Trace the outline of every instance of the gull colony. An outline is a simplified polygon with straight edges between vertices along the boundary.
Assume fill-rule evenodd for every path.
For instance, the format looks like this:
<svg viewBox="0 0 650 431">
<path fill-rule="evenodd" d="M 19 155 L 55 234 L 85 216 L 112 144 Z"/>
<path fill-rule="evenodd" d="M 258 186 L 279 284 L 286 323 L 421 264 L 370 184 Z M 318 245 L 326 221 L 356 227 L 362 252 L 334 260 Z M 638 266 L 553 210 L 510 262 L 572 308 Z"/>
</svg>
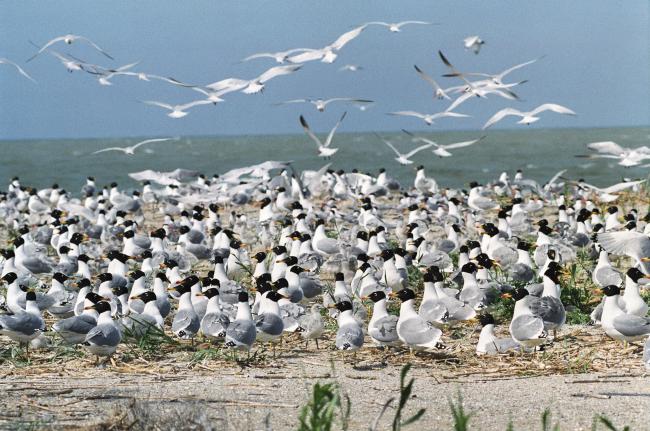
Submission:
<svg viewBox="0 0 650 431">
<path fill-rule="evenodd" d="M 144 185 L 128 194 L 115 183 L 100 189 L 90 177 L 78 197 L 56 186 L 36 190 L 13 178 L 0 200 L 0 213 L 11 238 L 2 253 L 2 281 L 6 287 L 0 319 L 0 333 L 21 345 L 45 348 L 53 336 L 70 345 L 80 345 L 96 357 L 110 358 L 124 342 L 145 336 L 149 331 L 162 331 L 184 340 L 202 339 L 239 351 L 275 346 L 293 333 L 320 348 L 327 338 L 337 350 L 354 351 L 372 346 L 416 352 L 445 349 L 450 326 L 479 321 L 483 325 L 476 348 L 478 354 L 495 354 L 517 349 L 522 354 L 549 347 L 561 336 L 568 312 L 562 300 L 566 268 L 582 254 L 593 258 L 592 278 L 604 295 L 590 316 L 608 337 L 627 343 L 646 339 L 650 333 L 648 306 L 642 297 L 650 272 L 650 216 L 601 201 L 599 191 L 558 174 L 542 185 L 518 172 L 485 184 L 471 183 L 467 189 L 443 188 L 419 166 L 412 187 L 401 186 L 382 169 L 378 175 L 333 170 L 327 165 L 317 171 L 294 172 L 289 162 L 267 162 L 208 177 L 184 169 L 165 173 L 149 171 L 131 174 Z M 497 338 L 490 307 L 504 297 L 515 300 L 508 338 Z M 639 191 L 644 181 L 617 184 L 612 196 Z M 334 318 L 338 328 L 328 335 L 327 321 Z M 611 264 L 620 255 L 625 267 Z"/>
</svg>

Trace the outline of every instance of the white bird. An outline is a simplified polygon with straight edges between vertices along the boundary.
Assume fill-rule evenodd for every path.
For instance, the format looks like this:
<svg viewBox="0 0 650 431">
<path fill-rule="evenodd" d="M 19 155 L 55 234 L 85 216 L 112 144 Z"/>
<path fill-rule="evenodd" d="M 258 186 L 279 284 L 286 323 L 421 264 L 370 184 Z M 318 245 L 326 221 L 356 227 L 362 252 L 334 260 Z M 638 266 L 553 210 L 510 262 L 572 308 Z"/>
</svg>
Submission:
<svg viewBox="0 0 650 431">
<path fill-rule="evenodd" d="M 243 93 L 248 94 L 253 94 L 258 92 L 263 91 L 265 83 L 274 78 L 280 76 L 290 74 L 298 70 L 303 66 L 299 65 L 286 65 L 284 66 L 276 66 L 269 69 L 256 78 L 250 80 L 248 84 L 242 91 Z"/>
<path fill-rule="evenodd" d="M 375 103 L 371 100 L 342 97 L 337 98 L 323 99 L 295 99 L 281 102 L 276 105 L 292 104 L 299 103 L 310 103 L 316 107 L 319 112 L 324 112 L 327 105 L 333 102 L 342 101 L 351 102 L 356 104 L 360 104 Z"/>
<path fill-rule="evenodd" d="M 430 76 L 424 72 L 416 65 L 413 65 L 416 71 L 422 79 L 428 82 L 433 88 L 435 92 L 434 97 L 441 99 L 446 99 L 451 100 L 451 99 L 435 80 Z"/>
<path fill-rule="evenodd" d="M 30 80 L 34 82 L 37 82 L 18 65 L 15 63 L 5 58 L 0 58 L 0 64 L 7 64 L 13 66 L 17 69 L 19 73 Z"/>
<path fill-rule="evenodd" d="M 486 43 L 478 36 L 468 36 L 470 37 L 466 37 L 463 41 L 465 49 L 472 49 L 475 54 L 479 53 L 482 46 L 482 45 Z"/>
<path fill-rule="evenodd" d="M 474 140 L 460 142 L 449 144 L 442 145 L 435 142 L 426 138 L 414 136 L 413 134 L 403 129 L 401 130 L 413 137 L 413 142 L 423 142 L 431 145 L 437 147 L 432 152 L 439 157 L 450 157 L 454 155 L 447 150 L 460 148 L 469 146 L 481 141 L 486 137 L 484 136 Z"/>
<path fill-rule="evenodd" d="M 347 64 L 338 69 L 340 70 L 338 71 L 345 71 L 356 72 L 364 69 L 363 67 L 358 65 L 352 64 Z"/>
<path fill-rule="evenodd" d="M 294 53 L 299 52 L 312 51 L 308 48 L 294 48 L 289 50 L 274 52 L 270 52 L 256 53 L 245 58 L 240 62 L 245 62 L 251 60 L 259 58 L 273 58 L 276 62 L 281 64 L 286 62 L 289 56 Z"/>
<path fill-rule="evenodd" d="M 158 138 L 154 139 L 150 139 L 139 142 L 133 146 L 121 147 L 109 147 L 101 149 L 92 153 L 92 154 L 96 154 L 109 151 L 120 151 L 128 155 L 134 155 L 135 150 L 139 147 L 148 143 L 161 142 L 172 140 L 174 138 Z"/>
<path fill-rule="evenodd" d="M 288 58 L 287 60 L 292 63 L 303 63 L 311 61 L 319 60 L 326 63 L 333 63 L 338 56 L 337 52 L 341 50 L 345 45 L 360 35 L 362 31 L 366 28 L 365 24 L 353 29 L 341 35 L 332 43 L 320 49 L 314 49 Z"/>
<path fill-rule="evenodd" d="M 646 146 L 643 146 L 635 148 L 629 148 L 623 147 L 616 143 L 611 141 L 588 143 L 587 148 L 596 152 L 599 154 L 581 155 L 577 155 L 577 157 L 592 159 L 599 158 L 607 158 L 619 160 L 618 164 L 625 167 L 630 167 L 639 165 L 645 160 L 650 158 L 650 148 Z"/>
<path fill-rule="evenodd" d="M 84 66 L 87 66 L 88 64 L 80 60 L 72 58 L 69 58 L 57 52 L 53 51 L 49 51 L 51 55 L 52 55 L 59 59 L 69 72 L 85 70 Z"/>
<path fill-rule="evenodd" d="M 490 78 L 495 84 L 499 85 L 503 85 L 503 80 L 505 76 L 511 73 L 516 70 L 526 66 L 535 63 L 546 56 L 541 56 L 537 58 L 523 63 L 518 64 L 507 69 L 500 73 L 496 74 L 489 74 L 485 73 L 473 72 L 464 73 L 465 76 L 480 76 Z M 443 75 L 445 77 L 452 77 L 457 75 L 452 73 Z"/>
<path fill-rule="evenodd" d="M 39 49 L 37 53 L 26 61 L 29 62 L 44 51 L 49 47 L 59 42 L 63 42 L 69 45 L 76 41 L 82 41 L 87 43 L 100 52 L 108 58 L 112 60 L 114 59 L 105 51 L 95 43 L 91 40 L 83 36 L 76 35 L 69 34 L 57 37 L 49 41 Z"/>
<path fill-rule="evenodd" d="M 518 124 L 532 124 L 540 119 L 535 115 L 548 110 L 561 114 L 572 115 L 576 115 L 576 113 L 570 109 L 560 105 L 551 103 L 545 103 L 530 111 L 525 112 L 517 110 L 513 108 L 506 108 L 499 111 L 488 120 L 482 128 L 486 129 L 504 118 L 508 116 L 516 116 L 523 117 L 518 122 Z"/>
<path fill-rule="evenodd" d="M 369 22 L 364 25 L 378 25 L 382 26 L 387 27 L 390 32 L 400 32 L 402 27 L 406 25 L 414 24 L 425 25 L 430 25 L 433 23 L 421 21 L 403 21 L 398 23 L 376 22 Z"/>
<path fill-rule="evenodd" d="M 376 136 L 380 139 L 390 148 L 394 151 L 397 156 L 395 159 L 399 164 L 406 165 L 412 164 L 414 163 L 410 158 L 419 152 L 425 149 L 429 148 L 434 144 L 430 143 L 418 147 L 411 151 L 405 154 L 400 153 L 391 142 L 387 140 L 376 134 Z"/>
<path fill-rule="evenodd" d="M 431 114 L 424 114 L 414 111 L 397 111 L 388 113 L 388 115 L 399 116 L 406 116 L 419 118 L 423 120 L 427 125 L 433 124 L 435 119 L 447 117 L 458 117 L 456 118 L 465 117 L 469 117 L 469 115 L 463 114 L 447 111 Z"/>
<path fill-rule="evenodd" d="M 209 100 L 205 99 L 201 100 L 196 100 L 185 104 L 177 105 L 171 105 L 166 103 L 155 101 L 144 101 L 142 102 L 149 105 L 158 106 L 172 111 L 166 115 L 170 117 L 178 119 L 184 117 L 189 113 L 185 111 L 195 106 L 196 106 L 214 103 Z"/>
<path fill-rule="evenodd" d="M 307 134 L 318 146 L 319 153 L 319 157 L 330 157 L 335 154 L 338 150 L 338 148 L 330 148 L 334 134 L 346 115 L 345 111 L 336 124 L 331 130 L 326 139 L 323 143 L 311 130 L 308 124 L 302 115 L 300 117 L 300 122 L 303 128 Z"/>
</svg>

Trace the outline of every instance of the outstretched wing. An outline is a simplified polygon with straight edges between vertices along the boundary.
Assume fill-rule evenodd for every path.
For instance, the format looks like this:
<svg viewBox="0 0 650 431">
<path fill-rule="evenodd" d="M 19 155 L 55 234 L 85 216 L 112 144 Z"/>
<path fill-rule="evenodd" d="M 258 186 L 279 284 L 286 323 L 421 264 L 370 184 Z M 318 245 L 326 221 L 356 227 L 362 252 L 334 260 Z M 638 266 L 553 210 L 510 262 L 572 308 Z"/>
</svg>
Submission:
<svg viewBox="0 0 650 431">
<path fill-rule="evenodd" d="M 336 131 L 342 122 L 348 112 L 345 111 L 332 130 L 330 131 L 324 144 L 325 147 L 329 147 L 332 141 L 334 135 Z"/>
<path fill-rule="evenodd" d="M 300 122 L 304 130 L 311 139 L 321 148 L 322 144 L 318 137 L 312 132 L 308 124 L 303 116 L 301 114 L 300 118 Z"/>
<path fill-rule="evenodd" d="M 486 122 L 482 128 L 484 130 L 490 127 L 504 118 L 508 116 L 524 116 L 521 112 L 515 109 L 511 108 L 506 108 L 499 111 L 495 114 Z"/>
</svg>

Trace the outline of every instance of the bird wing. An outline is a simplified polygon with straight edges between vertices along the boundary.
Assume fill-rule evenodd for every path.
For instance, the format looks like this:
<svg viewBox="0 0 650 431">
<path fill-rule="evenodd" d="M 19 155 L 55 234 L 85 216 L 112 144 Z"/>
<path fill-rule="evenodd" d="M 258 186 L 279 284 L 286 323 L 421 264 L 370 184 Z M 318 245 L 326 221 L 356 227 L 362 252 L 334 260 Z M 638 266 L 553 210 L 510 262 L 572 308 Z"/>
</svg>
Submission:
<svg viewBox="0 0 650 431">
<path fill-rule="evenodd" d="M 650 320 L 647 318 L 629 314 L 623 314 L 613 319 L 613 325 L 616 330 L 625 336 L 633 337 L 638 336 L 646 335 L 650 334 Z"/>
<path fill-rule="evenodd" d="M 510 327 L 511 336 L 516 340 L 521 340 L 523 341 L 538 338 L 544 333 L 544 324 L 542 318 L 527 314 L 519 316 L 512 321 Z"/>
<path fill-rule="evenodd" d="M 647 180 L 637 180 L 639 181 L 634 181 L 622 182 L 608 187 L 601 190 L 605 193 L 615 193 L 635 186 L 643 183 Z"/>
<path fill-rule="evenodd" d="M 441 112 L 431 115 L 433 119 L 447 117 L 455 117 L 460 118 L 465 117 L 469 117 L 471 116 L 465 114 L 453 112 L 452 113 L 450 109 L 445 111 Z"/>
<path fill-rule="evenodd" d="M 498 122 L 507 116 L 523 116 L 522 112 L 512 108 L 506 108 L 499 111 L 495 114 L 486 122 L 482 128 L 484 130 L 488 128 L 494 124 Z"/>
<path fill-rule="evenodd" d="M 333 43 L 328 46 L 335 50 L 339 50 L 343 48 L 346 44 L 360 35 L 362 31 L 366 28 L 366 25 L 364 24 L 349 31 L 343 34 L 336 39 Z"/>
<path fill-rule="evenodd" d="M 416 65 L 414 65 L 414 67 L 419 76 L 424 80 L 428 82 L 432 85 L 435 90 L 437 90 L 441 89 L 441 88 L 437 82 L 430 76 L 424 72 Z"/>
<path fill-rule="evenodd" d="M 211 100 L 201 99 L 200 100 L 196 100 L 182 105 L 179 105 L 176 107 L 180 110 L 185 110 L 195 106 L 210 104 L 212 104 Z"/>
<path fill-rule="evenodd" d="M 249 84 L 249 81 L 237 78 L 228 78 L 212 83 L 206 86 L 206 88 L 209 88 L 215 91 L 225 90 L 234 91 L 240 90 Z"/>
<path fill-rule="evenodd" d="M 41 53 L 54 44 L 65 39 L 65 36 L 59 36 L 49 41 L 38 50 L 36 54 L 33 55 L 33 56 L 26 60 L 26 62 L 30 62 L 32 60 Z"/>
<path fill-rule="evenodd" d="M 76 39 L 82 40 L 88 43 L 92 46 L 97 50 L 107 57 L 112 60 L 114 60 L 112 56 L 111 56 L 104 50 L 98 45 L 91 40 L 83 36 L 75 36 L 75 40 Z"/>
<path fill-rule="evenodd" d="M 447 111 L 452 111 L 458 106 L 469 99 L 475 95 L 471 92 L 466 92 L 456 98 L 446 110 Z"/>
<path fill-rule="evenodd" d="M 293 100 L 289 100 L 281 102 L 276 103 L 276 105 L 292 104 L 299 103 L 305 103 L 311 101 L 308 99 L 291 99 Z"/>
<path fill-rule="evenodd" d="M 557 113 L 571 115 L 576 115 L 576 113 L 570 109 L 565 107 L 561 105 L 551 103 L 547 103 L 539 106 L 529 113 L 531 115 L 535 115 L 544 111 L 549 110 Z"/>
<path fill-rule="evenodd" d="M 414 317 L 404 321 L 399 324 L 401 334 L 408 345 L 425 345 L 430 343 L 441 336 L 441 331 L 433 326 L 429 325 L 426 321 L 419 317 Z"/>
<path fill-rule="evenodd" d="M 149 78 L 154 79 L 161 80 L 169 83 L 175 85 L 188 88 L 192 88 L 196 87 L 195 85 L 186 83 L 172 77 L 167 77 L 156 75 L 151 75 L 147 74 L 146 76 Z"/>
<path fill-rule="evenodd" d="M 640 257 L 650 257 L 650 238 L 646 235 L 642 233 L 633 231 L 620 231 L 616 232 L 606 232 L 597 234 L 597 242 L 609 253 L 617 255 L 625 255 L 636 259 Z"/>
<path fill-rule="evenodd" d="M 325 55 L 323 50 L 312 49 L 291 57 L 288 60 L 289 62 L 294 63 L 303 63 L 320 59 Z"/>
<path fill-rule="evenodd" d="M 432 23 L 428 22 L 421 21 L 417 21 L 411 20 L 413 21 L 404 21 L 394 24 L 398 27 L 409 24 L 416 24 L 429 25 Z"/>
<path fill-rule="evenodd" d="M 587 148 L 591 150 L 597 151 L 599 153 L 612 154 L 616 156 L 622 155 L 625 151 L 625 149 L 616 143 L 611 141 L 606 141 L 602 142 L 596 142 L 587 144 Z"/>
<path fill-rule="evenodd" d="M 420 146 L 416 148 L 408 153 L 403 156 L 408 159 L 417 153 L 425 149 L 429 148 L 435 144 L 433 143 L 427 143 L 427 144 Z"/>
<path fill-rule="evenodd" d="M 291 64 L 293 65 L 276 66 L 269 69 L 260 75 L 257 79 L 258 82 L 262 84 L 266 82 L 275 77 L 289 74 L 294 72 L 300 69 L 303 65 L 299 65 Z"/>
<path fill-rule="evenodd" d="M 541 56 L 537 58 L 520 64 L 518 64 L 509 68 L 497 75 L 498 78 L 503 79 L 505 76 L 518 69 L 534 63 L 541 59 L 542 59 L 546 56 Z"/>
<path fill-rule="evenodd" d="M 484 139 L 486 137 L 484 136 L 474 140 L 455 143 L 451 144 L 443 145 L 440 146 L 446 149 L 452 149 L 466 147 L 474 144 Z"/>
<path fill-rule="evenodd" d="M 324 144 L 325 147 L 329 147 L 332 141 L 334 135 L 336 131 L 342 122 L 345 117 L 347 113 L 348 112 L 344 112 L 341 117 L 333 128 L 328 135 L 326 140 Z"/>
<path fill-rule="evenodd" d="M 17 64 L 5 58 L 0 58 L 0 63 L 8 64 L 14 66 L 19 72 L 22 75 L 34 82 L 37 82 L 28 74 Z"/>
<path fill-rule="evenodd" d="M 386 22 L 376 21 L 372 21 L 374 22 L 368 22 L 364 24 L 364 26 L 373 25 L 380 25 L 388 27 L 390 27 L 391 24 Z"/>
<path fill-rule="evenodd" d="M 376 133 L 375 134 L 376 136 L 385 143 L 388 147 L 392 149 L 398 157 L 400 157 L 402 156 L 400 152 L 396 149 L 390 141 L 386 140 Z"/>
<path fill-rule="evenodd" d="M 273 58 L 275 57 L 274 53 L 258 53 L 251 55 L 241 60 L 243 62 L 258 58 L 264 58 L 268 57 Z"/>
<path fill-rule="evenodd" d="M 300 122 L 303 128 L 309 137 L 316 142 L 319 147 L 323 146 L 322 145 L 321 141 L 319 139 L 311 130 L 308 124 L 303 116 L 301 114 L 300 118 Z"/>
<path fill-rule="evenodd" d="M 419 118 L 423 118 L 426 116 L 425 115 L 415 111 L 395 111 L 397 112 L 392 112 L 388 113 L 388 115 L 399 116 L 411 116 Z"/>
<path fill-rule="evenodd" d="M 174 108 L 172 105 L 161 102 L 155 101 L 143 101 L 141 102 L 150 105 L 161 107 L 170 110 L 174 110 Z"/>
<path fill-rule="evenodd" d="M 134 150 L 141 146 L 149 143 L 162 142 L 168 141 L 172 139 L 173 138 L 156 138 L 154 139 L 150 139 L 142 141 L 138 143 L 131 147 L 131 150 Z"/>
<path fill-rule="evenodd" d="M 96 154 L 109 151 L 121 151 L 125 153 L 126 153 L 126 149 L 121 147 L 108 147 L 96 151 L 91 154 Z"/>
</svg>

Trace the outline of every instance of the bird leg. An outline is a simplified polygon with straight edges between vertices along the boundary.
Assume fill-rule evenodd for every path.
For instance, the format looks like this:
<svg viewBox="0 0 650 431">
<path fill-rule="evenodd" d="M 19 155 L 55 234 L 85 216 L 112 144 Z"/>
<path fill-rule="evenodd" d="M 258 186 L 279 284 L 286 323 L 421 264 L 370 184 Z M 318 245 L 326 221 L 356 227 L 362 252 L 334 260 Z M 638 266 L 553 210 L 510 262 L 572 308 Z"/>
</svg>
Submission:
<svg viewBox="0 0 650 431">
<path fill-rule="evenodd" d="M 317 351 L 319 349 L 318 340 L 318 338 L 316 338 L 315 340 Z"/>
</svg>

